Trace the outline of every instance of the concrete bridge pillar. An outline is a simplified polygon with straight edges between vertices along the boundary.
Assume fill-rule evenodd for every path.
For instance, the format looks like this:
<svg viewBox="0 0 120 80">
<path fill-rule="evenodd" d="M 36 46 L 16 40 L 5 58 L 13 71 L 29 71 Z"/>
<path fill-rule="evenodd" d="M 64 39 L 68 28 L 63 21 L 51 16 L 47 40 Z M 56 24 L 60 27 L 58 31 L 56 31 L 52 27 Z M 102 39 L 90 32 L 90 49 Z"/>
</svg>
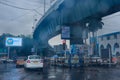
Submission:
<svg viewBox="0 0 120 80">
<path fill-rule="evenodd" d="M 82 41 L 88 38 L 87 27 L 86 29 L 86 24 L 74 24 L 76 25 L 72 25 L 70 28 L 70 45 L 75 44 L 83 44 L 84 42 Z"/>
</svg>

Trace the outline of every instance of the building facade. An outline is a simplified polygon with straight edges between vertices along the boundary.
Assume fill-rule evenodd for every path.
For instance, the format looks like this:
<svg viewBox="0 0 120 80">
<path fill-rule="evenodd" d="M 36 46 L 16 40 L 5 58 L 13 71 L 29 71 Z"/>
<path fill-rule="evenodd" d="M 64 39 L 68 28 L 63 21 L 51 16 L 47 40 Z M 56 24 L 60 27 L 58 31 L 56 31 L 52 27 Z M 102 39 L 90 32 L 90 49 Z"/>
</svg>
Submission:
<svg viewBox="0 0 120 80">
<path fill-rule="evenodd" d="M 104 49 L 109 49 L 111 54 L 112 54 L 113 57 L 113 55 L 120 56 L 120 32 L 116 32 L 114 33 L 113 33 L 102 35 L 98 37 L 99 51 L 99 56 L 101 54 L 101 50 Z"/>
</svg>

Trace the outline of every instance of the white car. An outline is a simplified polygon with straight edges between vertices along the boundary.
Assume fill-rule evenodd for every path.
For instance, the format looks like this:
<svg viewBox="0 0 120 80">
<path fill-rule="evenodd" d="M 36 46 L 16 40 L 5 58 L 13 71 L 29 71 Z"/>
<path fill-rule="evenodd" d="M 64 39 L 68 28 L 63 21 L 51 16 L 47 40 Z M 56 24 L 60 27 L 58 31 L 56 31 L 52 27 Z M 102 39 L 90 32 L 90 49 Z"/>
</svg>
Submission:
<svg viewBox="0 0 120 80">
<path fill-rule="evenodd" d="M 24 68 L 27 69 L 35 69 L 39 68 L 43 69 L 43 59 L 39 58 L 41 57 L 37 55 L 31 55 L 27 57 L 27 59 L 24 64 Z"/>
</svg>

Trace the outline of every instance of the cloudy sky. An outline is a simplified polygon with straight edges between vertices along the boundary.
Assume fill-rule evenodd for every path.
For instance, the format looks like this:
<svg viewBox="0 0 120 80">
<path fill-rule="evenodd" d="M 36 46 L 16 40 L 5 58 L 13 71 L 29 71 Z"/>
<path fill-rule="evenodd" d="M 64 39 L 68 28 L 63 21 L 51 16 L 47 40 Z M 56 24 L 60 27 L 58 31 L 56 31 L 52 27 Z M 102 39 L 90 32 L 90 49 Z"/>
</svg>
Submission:
<svg viewBox="0 0 120 80">
<path fill-rule="evenodd" d="M 44 0 L 0 0 L 0 34 L 5 33 L 11 33 L 15 35 L 22 34 L 26 34 L 24 35 L 31 34 L 32 32 L 32 26 L 36 24 L 35 19 L 40 19 L 40 18 L 44 13 L 44 3 L 43 5 L 44 1 L 43 3 Z M 47 10 L 50 6 L 50 0 L 46 0 L 46 8 Z"/>
<path fill-rule="evenodd" d="M 118 13 L 115 13 L 111 15 L 107 16 L 103 18 L 102 17 L 103 20 L 101 21 L 105 23 L 104 24 L 103 29 L 99 30 L 98 33 L 100 35 L 114 32 L 120 31 L 120 12 L 116 12 Z"/>
<path fill-rule="evenodd" d="M 10 33 L 16 35 L 23 34 L 25 35 L 32 34 L 32 27 L 38 22 L 34 20 L 37 19 L 39 20 L 44 13 L 44 0 L 0 0 L 0 34 L 5 33 Z M 120 31 L 120 12 L 114 14 L 103 18 L 103 21 L 105 25 L 104 24 L 104 28 L 98 31 L 98 34 L 101 35 L 101 33 L 104 34 L 113 32 Z M 55 44 L 59 44 L 63 41 L 60 40 L 60 34 L 59 36 L 51 40 L 54 41 L 54 45 Z M 46 10 L 50 7 L 51 3 L 50 5 L 50 0 L 46 0 Z M 57 41 L 55 42 L 54 40 L 55 40 Z"/>
</svg>

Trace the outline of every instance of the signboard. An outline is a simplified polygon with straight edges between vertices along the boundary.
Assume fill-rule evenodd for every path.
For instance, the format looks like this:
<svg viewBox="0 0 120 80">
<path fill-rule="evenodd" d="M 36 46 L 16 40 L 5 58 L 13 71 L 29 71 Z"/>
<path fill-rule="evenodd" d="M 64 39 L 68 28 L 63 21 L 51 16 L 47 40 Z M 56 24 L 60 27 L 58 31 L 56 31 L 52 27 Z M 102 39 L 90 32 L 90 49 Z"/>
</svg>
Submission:
<svg viewBox="0 0 120 80">
<path fill-rule="evenodd" d="M 61 38 L 64 39 L 70 39 L 70 27 L 66 26 L 64 26 L 62 27 Z"/>
<path fill-rule="evenodd" d="M 70 45 L 71 49 L 71 54 L 76 54 L 76 46 L 74 45 Z"/>
<path fill-rule="evenodd" d="M 22 46 L 22 38 L 17 38 L 11 37 L 7 37 L 5 43 L 6 46 Z"/>
<path fill-rule="evenodd" d="M 76 45 L 71 45 L 71 53 L 74 54 L 84 54 L 82 53 L 87 54 L 88 52 L 88 46 L 86 45 L 82 45 L 76 44 L 78 45 L 74 44 Z"/>
</svg>

